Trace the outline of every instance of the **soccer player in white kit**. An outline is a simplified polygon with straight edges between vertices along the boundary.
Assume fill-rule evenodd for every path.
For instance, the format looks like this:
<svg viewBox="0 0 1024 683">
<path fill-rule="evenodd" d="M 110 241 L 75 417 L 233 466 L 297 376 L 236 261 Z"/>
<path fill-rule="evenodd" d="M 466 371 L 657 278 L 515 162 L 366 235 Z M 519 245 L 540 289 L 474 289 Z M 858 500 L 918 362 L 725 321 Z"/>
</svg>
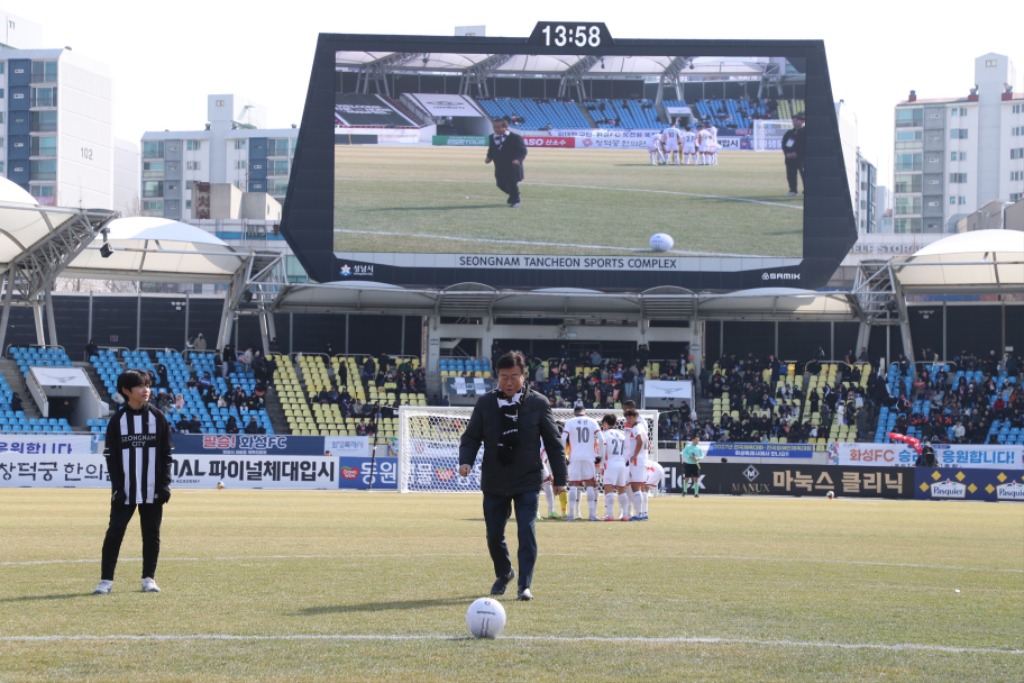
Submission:
<svg viewBox="0 0 1024 683">
<path fill-rule="evenodd" d="M 639 413 L 633 408 L 626 408 L 623 413 L 625 419 L 626 453 L 629 459 L 629 483 L 631 491 L 630 495 L 633 506 L 633 514 L 629 521 L 645 521 L 647 513 L 642 493 L 647 481 L 647 473 L 646 468 L 648 437 L 646 426 L 639 423 Z"/>
<path fill-rule="evenodd" d="M 710 140 L 708 146 L 708 154 L 711 164 L 717 166 L 718 164 L 718 153 L 719 147 L 717 137 L 717 127 L 712 123 L 708 121 L 706 129 L 710 134 Z"/>
<path fill-rule="evenodd" d="M 650 165 L 663 165 L 665 162 L 665 157 L 662 149 L 663 141 L 662 133 L 658 132 L 652 135 L 648 141 L 647 148 L 650 158 Z"/>
<path fill-rule="evenodd" d="M 701 166 L 711 165 L 709 152 L 710 148 L 711 140 L 713 136 L 708 127 L 709 124 L 701 124 L 697 133 L 697 144 Z"/>
<path fill-rule="evenodd" d="M 679 152 L 681 140 L 681 133 L 678 127 L 674 124 L 667 127 L 662 131 L 662 135 L 665 153 L 665 162 L 667 166 L 673 163 L 678 166 L 681 161 Z"/>
<path fill-rule="evenodd" d="M 688 126 L 682 133 L 682 152 L 684 159 L 684 165 L 697 165 L 697 160 L 696 133 Z"/>
<path fill-rule="evenodd" d="M 546 450 L 542 442 L 540 452 L 542 468 L 542 488 L 546 497 L 549 511 L 547 517 L 549 519 L 555 519 L 559 517 L 555 512 L 554 504 L 553 481 L 553 476 L 548 459 Z M 538 507 L 538 519 L 542 518 Z"/>
<path fill-rule="evenodd" d="M 563 441 L 569 448 L 570 456 L 568 477 L 569 489 L 569 513 L 568 520 L 581 519 L 577 512 L 577 504 L 580 500 L 581 487 L 586 487 L 590 521 L 598 521 L 596 513 L 597 496 L 596 483 L 596 462 L 599 458 L 599 436 L 601 429 L 597 421 L 585 414 L 585 407 L 578 401 L 574 408 L 574 417 L 566 421 L 563 431 Z"/>
<path fill-rule="evenodd" d="M 603 481 L 606 514 L 605 521 L 629 521 L 626 512 L 628 506 L 628 460 L 626 452 L 627 437 L 623 431 L 617 428 L 618 418 L 613 414 L 607 414 L 602 418 L 601 425 L 603 432 L 601 452 L 605 467 Z M 618 498 L 620 513 L 617 518 L 614 514 L 614 503 Z"/>
</svg>

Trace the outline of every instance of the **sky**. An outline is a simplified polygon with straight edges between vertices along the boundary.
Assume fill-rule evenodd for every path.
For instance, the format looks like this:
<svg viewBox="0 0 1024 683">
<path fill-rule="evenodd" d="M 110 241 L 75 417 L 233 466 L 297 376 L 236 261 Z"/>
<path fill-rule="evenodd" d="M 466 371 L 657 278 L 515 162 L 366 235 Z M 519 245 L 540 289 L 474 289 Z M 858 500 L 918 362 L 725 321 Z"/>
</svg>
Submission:
<svg viewBox="0 0 1024 683">
<path fill-rule="evenodd" d="M 895 0 L 867 0 L 846 4 L 780 2 L 770 3 L 741 0 L 710 5 L 666 3 L 557 2 L 522 0 L 512 3 L 453 0 L 442 3 L 315 3 L 305 0 L 288 3 L 254 0 L 244 3 L 186 0 L 158 6 L 147 3 L 92 4 L 78 0 L 0 0 L 0 8 L 42 26 L 46 47 L 71 47 L 77 55 L 107 66 L 114 84 L 114 137 L 138 142 L 146 130 L 199 130 L 206 124 L 207 95 L 232 93 L 266 106 L 268 128 L 285 128 L 300 122 L 318 33 L 343 33 L 452 35 L 456 26 L 485 26 L 487 36 L 528 37 L 537 21 L 602 21 L 614 38 L 661 39 L 823 39 L 835 100 L 841 99 L 858 120 L 858 144 L 866 158 L 880 168 L 880 184 L 890 184 L 894 106 L 914 88 L 920 98 L 963 96 L 974 84 L 974 59 L 990 52 L 1009 56 L 1017 69 L 1013 91 L 1024 92 L 1024 43 L 1019 14 L 1013 18 L 1005 3 L 979 0 L 966 9 Z"/>
</svg>

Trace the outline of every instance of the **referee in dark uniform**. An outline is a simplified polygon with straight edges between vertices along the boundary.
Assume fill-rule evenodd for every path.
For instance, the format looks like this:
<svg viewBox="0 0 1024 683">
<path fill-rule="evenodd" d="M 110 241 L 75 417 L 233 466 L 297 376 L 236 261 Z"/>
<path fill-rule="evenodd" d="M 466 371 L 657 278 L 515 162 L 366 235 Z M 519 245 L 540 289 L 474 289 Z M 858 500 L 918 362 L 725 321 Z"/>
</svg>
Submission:
<svg viewBox="0 0 1024 683">
<path fill-rule="evenodd" d="M 492 120 L 493 134 L 489 139 L 488 152 L 485 160 L 487 164 L 493 163 L 496 183 L 498 188 L 508 195 L 507 203 L 510 208 L 518 208 L 520 204 L 520 194 L 518 185 L 524 178 L 524 172 L 523 163 L 527 154 L 527 149 L 524 139 L 519 135 L 510 131 L 507 119 L 499 118 Z"/>
<path fill-rule="evenodd" d="M 118 377 L 117 392 L 126 400 L 109 421 L 106 434 L 105 455 L 112 492 L 109 524 L 102 547 L 101 580 L 93 594 L 109 594 L 112 590 L 115 570 L 123 537 L 136 508 L 139 512 L 143 547 L 142 592 L 160 592 L 154 579 L 160 548 L 160 531 L 164 504 L 170 500 L 172 453 L 170 433 L 167 421 L 161 412 L 149 404 L 151 380 L 147 372 L 128 369 Z"/>
</svg>

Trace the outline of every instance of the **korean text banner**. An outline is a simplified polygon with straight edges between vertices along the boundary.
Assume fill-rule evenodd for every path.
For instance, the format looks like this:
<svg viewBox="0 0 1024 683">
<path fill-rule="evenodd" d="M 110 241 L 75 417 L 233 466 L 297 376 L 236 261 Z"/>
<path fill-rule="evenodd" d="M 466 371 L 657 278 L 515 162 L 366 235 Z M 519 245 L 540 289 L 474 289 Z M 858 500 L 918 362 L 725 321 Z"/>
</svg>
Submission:
<svg viewBox="0 0 1024 683">
<path fill-rule="evenodd" d="M 913 498 L 915 494 L 914 470 L 885 466 L 873 468 L 774 463 L 766 464 L 731 463 L 705 463 L 701 467 L 701 491 L 709 493 L 744 495 L 774 495 L 823 496 L 832 491 L 836 496 L 859 497 Z M 674 485 L 677 480 L 666 464 L 666 475 Z"/>
<path fill-rule="evenodd" d="M 65 455 L 87 455 L 97 451 L 92 437 L 88 435 L 58 434 L 0 434 L 0 457 L 9 454 L 13 456 L 25 455 L 38 456 Z M 102 443 L 97 447 L 102 451 Z"/>
<path fill-rule="evenodd" d="M 397 490 L 397 459 L 393 458 L 341 457 L 339 461 L 339 469 L 338 486 L 342 489 L 367 490 L 371 488 L 375 490 Z"/>
<path fill-rule="evenodd" d="M 194 435 L 174 434 L 172 440 L 176 457 L 183 454 L 260 455 L 324 455 L 324 437 L 277 435 L 227 434 Z"/>
</svg>

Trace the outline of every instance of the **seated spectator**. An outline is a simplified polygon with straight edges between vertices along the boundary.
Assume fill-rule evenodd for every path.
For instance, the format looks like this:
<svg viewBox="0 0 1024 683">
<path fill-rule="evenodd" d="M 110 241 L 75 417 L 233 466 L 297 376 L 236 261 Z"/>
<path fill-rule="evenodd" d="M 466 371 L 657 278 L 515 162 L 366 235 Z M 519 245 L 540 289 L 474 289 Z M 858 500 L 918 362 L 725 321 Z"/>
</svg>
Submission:
<svg viewBox="0 0 1024 683">
<path fill-rule="evenodd" d="M 233 416 L 229 416 L 225 426 L 225 431 L 230 434 L 238 434 L 240 430 L 235 417 Z"/>
<path fill-rule="evenodd" d="M 185 402 L 184 398 L 182 394 L 179 393 L 174 396 L 174 405 L 175 409 L 180 410 L 184 409 Z"/>
<path fill-rule="evenodd" d="M 250 416 L 250 419 L 246 425 L 244 430 L 246 434 L 263 434 L 267 431 L 257 423 L 255 416 Z"/>
</svg>

